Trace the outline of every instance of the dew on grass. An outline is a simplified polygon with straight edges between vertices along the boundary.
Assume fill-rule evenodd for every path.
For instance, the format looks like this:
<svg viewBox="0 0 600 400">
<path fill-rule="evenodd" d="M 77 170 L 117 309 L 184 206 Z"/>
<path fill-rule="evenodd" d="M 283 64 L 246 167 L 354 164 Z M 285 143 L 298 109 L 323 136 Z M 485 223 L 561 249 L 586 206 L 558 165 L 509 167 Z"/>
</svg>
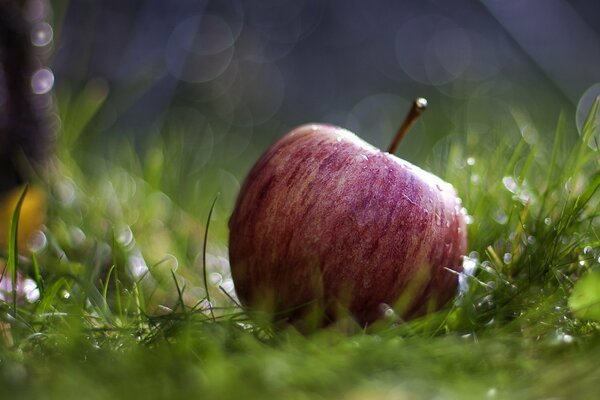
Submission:
<svg viewBox="0 0 600 400">
<path fill-rule="evenodd" d="M 490 307 L 494 305 L 493 297 L 491 295 L 487 295 L 480 301 L 475 305 L 477 306 L 475 307 L 480 308 L 484 306 Z"/>
<path fill-rule="evenodd" d="M 481 268 L 487 272 L 495 272 L 495 271 L 491 266 L 491 262 L 486 260 L 481 263 Z"/>
<path fill-rule="evenodd" d="M 130 227 L 129 226 L 125 226 L 120 229 L 116 235 L 116 240 L 121 246 L 126 247 L 130 247 L 134 242 L 134 236 L 132 231 Z"/>
<path fill-rule="evenodd" d="M 508 190 L 512 193 L 516 193 L 518 190 L 518 185 L 514 178 L 511 176 L 504 176 L 502 180 L 503 184 L 507 190 Z"/>
<path fill-rule="evenodd" d="M 223 280 L 223 276 L 220 273 L 216 272 L 211 272 L 213 273 L 210 273 L 208 279 L 211 285 L 217 287 L 222 284 Z"/>
<path fill-rule="evenodd" d="M 389 308 L 385 311 L 384 316 L 387 319 L 394 319 L 395 316 L 396 318 L 396 314 L 392 308 Z"/>
<path fill-rule="evenodd" d="M 471 157 L 467 158 L 467 162 L 466 160 L 467 165 L 471 166 L 475 165 L 476 161 L 475 159 L 476 158 Z"/>
<path fill-rule="evenodd" d="M 586 264 L 584 260 L 580 260 L 579 263 L 580 266 L 585 266 L 585 264 Z"/>
<path fill-rule="evenodd" d="M 232 279 L 228 278 L 226 279 L 224 279 L 221 285 L 221 287 L 229 294 L 233 294 L 231 293 L 234 289 L 234 284 Z"/>
<path fill-rule="evenodd" d="M 52 88 L 54 84 L 54 76 L 51 70 L 47 68 L 43 68 L 38 70 L 32 75 L 31 82 L 31 86 L 33 93 L 38 94 L 44 94 L 49 92 Z"/>
<path fill-rule="evenodd" d="M 462 273 L 459 274 L 459 290 L 462 294 L 469 290 L 469 280 L 474 274 L 477 268 L 478 264 L 478 257 L 465 256 L 463 259 L 462 268 Z M 476 253 L 475 251 L 471 253 Z"/>
<path fill-rule="evenodd" d="M 388 320 L 392 320 L 396 319 L 397 315 L 392 307 L 385 303 L 381 303 L 379 306 L 379 309 L 383 317 Z"/>
<path fill-rule="evenodd" d="M 565 183 L 564 186 L 565 192 L 570 193 L 572 189 L 573 185 L 573 180 L 571 176 Z"/>
<path fill-rule="evenodd" d="M 31 32 L 31 41 L 34 46 L 39 47 L 43 47 L 49 44 L 53 39 L 53 29 L 48 23 L 44 22 L 40 22 L 34 26 Z"/>
<path fill-rule="evenodd" d="M 505 253 L 503 257 L 503 262 L 506 264 L 510 264 L 512 261 L 512 254 L 510 253 Z"/>
<path fill-rule="evenodd" d="M 574 339 L 573 336 L 570 335 L 560 331 L 558 331 L 555 338 L 555 343 L 558 344 L 569 344 L 573 343 Z"/>
<path fill-rule="evenodd" d="M 28 241 L 28 249 L 33 253 L 38 253 L 45 249 L 47 245 L 47 238 L 43 231 L 38 230 L 32 234 Z"/>
<path fill-rule="evenodd" d="M 535 236 L 529 235 L 527 238 L 527 243 L 531 245 L 535 244 L 536 243 L 536 239 Z"/>
<path fill-rule="evenodd" d="M 77 247 L 82 246 L 86 239 L 86 236 L 82 229 L 78 227 L 74 226 L 70 227 L 68 232 L 70 244 L 74 247 Z"/>
<path fill-rule="evenodd" d="M 253 327 L 253 325 L 244 323 L 242 322 L 237 322 L 234 324 L 243 330 L 251 330 Z"/>
<path fill-rule="evenodd" d="M 544 219 L 544 223 L 549 226 L 553 223 L 552 222 L 551 218 L 547 217 Z"/>
<path fill-rule="evenodd" d="M 204 300 L 200 301 L 197 308 L 204 311 L 208 311 L 214 308 L 214 304 L 206 299 L 202 299 Z"/>
<path fill-rule="evenodd" d="M 586 246 L 585 248 L 584 246 L 583 252 L 584 254 L 588 254 L 592 251 L 592 247 L 590 246 Z"/>
<path fill-rule="evenodd" d="M 465 221 L 467 225 L 473 224 L 475 220 L 473 216 L 469 215 L 466 215 L 465 217 Z"/>
<path fill-rule="evenodd" d="M 463 272 L 465 275 L 472 276 L 474 273 L 477 267 L 477 259 L 469 256 L 465 256 L 463 259 L 462 268 L 463 266 Z"/>
<path fill-rule="evenodd" d="M 66 290 L 62 290 L 60 293 L 60 296 L 65 300 L 66 300 L 70 299 L 71 295 L 71 293 L 70 292 Z"/>
<path fill-rule="evenodd" d="M 480 176 L 477 174 L 472 174 L 470 179 L 472 184 L 477 185 L 480 183 Z"/>
<path fill-rule="evenodd" d="M 26 300 L 30 303 L 33 303 L 40 299 L 40 291 L 35 281 L 29 278 L 26 278 L 23 284 L 23 291 L 25 295 Z"/>
<path fill-rule="evenodd" d="M 479 260 L 479 253 L 476 251 L 471 251 L 469 254 L 469 256 L 470 258 L 475 260 Z"/>
<path fill-rule="evenodd" d="M 61 203 L 65 206 L 70 206 L 74 203 L 76 196 L 76 191 L 74 183 L 67 177 L 56 184 L 54 188 L 55 189 L 55 193 L 60 203 Z"/>
<path fill-rule="evenodd" d="M 135 253 L 137 254 L 131 256 L 128 260 L 129 270 L 134 278 L 135 279 L 140 279 L 147 275 L 148 269 L 147 265 L 143 257 L 139 251 Z"/>
<path fill-rule="evenodd" d="M 508 218 L 506 214 L 502 211 L 500 210 L 496 210 L 493 215 L 493 219 L 498 223 L 502 225 L 506 224 L 508 220 Z"/>
</svg>

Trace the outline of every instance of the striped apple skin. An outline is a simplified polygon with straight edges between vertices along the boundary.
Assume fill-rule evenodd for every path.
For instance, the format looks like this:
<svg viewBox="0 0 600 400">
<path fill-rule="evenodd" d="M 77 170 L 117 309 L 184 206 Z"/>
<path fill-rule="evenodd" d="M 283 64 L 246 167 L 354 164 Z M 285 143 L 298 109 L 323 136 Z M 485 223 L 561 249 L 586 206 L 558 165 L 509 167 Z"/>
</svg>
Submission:
<svg viewBox="0 0 600 400">
<path fill-rule="evenodd" d="M 229 222 L 230 234 L 229 248 L 231 269 L 238 298 L 250 309 L 263 309 L 293 321 L 300 318 L 312 306 L 323 307 L 326 320 L 335 319 L 337 310 L 346 309 L 362 326 L 382 318 L 382 310 L 391 305 L 405 319 L 442 306 L 455 294 L 458 276 L 449 270 L 460 271 L 467 244 L 465 212 L 452 186 L 433 175 L 403 160 L 375 148 L 348 131 L 331 125 L 311 124 L 296 128 L 270 147 L 252 168 L 240 191 L 234 211 Z"/>
</svg>

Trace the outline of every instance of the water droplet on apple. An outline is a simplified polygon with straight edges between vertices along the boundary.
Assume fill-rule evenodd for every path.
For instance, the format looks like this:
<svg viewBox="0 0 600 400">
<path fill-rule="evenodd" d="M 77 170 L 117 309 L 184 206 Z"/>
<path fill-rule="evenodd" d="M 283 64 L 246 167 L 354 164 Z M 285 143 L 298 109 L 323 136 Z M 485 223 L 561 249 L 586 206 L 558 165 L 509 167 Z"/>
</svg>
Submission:
<svg viewBox="0 0 600 400">
<path fill-rule="evenodd" d="M 339 135 L 336 139 L 337 142 L 341 142 L 342 141 L 342 137 L 340 136 Z"/>
<path fill-rule="evenodd" d="M 363 154 L 361 154 L 361 158 L 366 161 L 368 161 L 368 156 Z"/>
</svg>

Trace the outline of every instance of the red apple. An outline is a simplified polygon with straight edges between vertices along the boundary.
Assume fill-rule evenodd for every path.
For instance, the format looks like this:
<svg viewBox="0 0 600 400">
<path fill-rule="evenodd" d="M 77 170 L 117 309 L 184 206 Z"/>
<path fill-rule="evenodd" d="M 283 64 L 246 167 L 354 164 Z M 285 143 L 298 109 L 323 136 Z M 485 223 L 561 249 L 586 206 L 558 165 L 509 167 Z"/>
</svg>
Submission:
<svg viewBox="0 0 600 400">
<path fill-rule="evenodd" d="M 339 317 L 338 311 L 345 309 L 363 326 L 382 318 L 382 310 L 393 308 L 405 319 L 442 306 L 454 295 L 457 284 L 457 274 L 450 271 L 460 271 L 466 247 L 466 214 L 453 187 L 439 178 L 387 152 L 380 151 L 347 130 L 332 125 L 310 124 L 294 129 L 270 147 L 254 166 L 243 184 L 230 223 L 230 262 L 237 295 L 246 307 L 274 312 L 280 318 L 296 321 L 311 311 L 322 309 L 325 324 Z"/>
</svg>

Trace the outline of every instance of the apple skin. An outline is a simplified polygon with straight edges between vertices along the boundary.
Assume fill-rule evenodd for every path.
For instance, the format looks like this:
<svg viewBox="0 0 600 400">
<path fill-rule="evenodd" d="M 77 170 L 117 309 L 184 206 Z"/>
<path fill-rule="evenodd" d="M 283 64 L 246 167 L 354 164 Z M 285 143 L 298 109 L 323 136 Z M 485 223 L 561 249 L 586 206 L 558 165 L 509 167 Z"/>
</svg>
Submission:
<svg viewBox="0 0 600 400">
<path fill-rule="evenodd" d="M 466 213 L 453 187 L 439 178 L 395 156 L 375 148 L 348 131 L 331 125 L 309 124 L 294 129 L 269 148 L 253 167 L 241 188 L 234 211 L 229 221 L 230 235 L 229 250 L 232 275 L 238 297 L 245 306 L 274 313 L 280 318 L 293 322 L 305 317 L 316 306 L 323 309 L 322 325 L 339 318 L 339 309 L 346 309 L 362 327 L 380 319 L 386 306 L 393 307 L 404 318 L 410 318 L 441 307 L 454 295 L 458 281 L 456 271 L 462 270 L 462 257 L 467 250 Z"/>
</svg>

